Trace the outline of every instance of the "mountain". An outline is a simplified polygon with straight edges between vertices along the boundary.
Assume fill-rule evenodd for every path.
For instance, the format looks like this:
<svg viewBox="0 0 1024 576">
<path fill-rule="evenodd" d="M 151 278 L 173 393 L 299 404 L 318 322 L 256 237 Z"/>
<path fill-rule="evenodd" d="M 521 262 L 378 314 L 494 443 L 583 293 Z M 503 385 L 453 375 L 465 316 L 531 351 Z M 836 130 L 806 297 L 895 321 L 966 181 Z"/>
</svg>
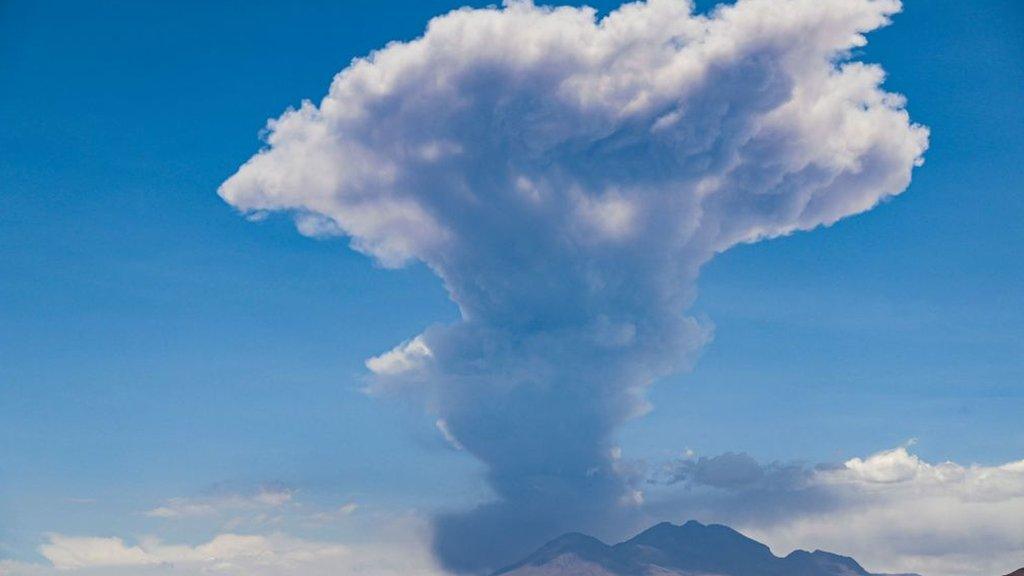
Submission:
<svg viewBox="0 0 1024 576">
<path fill-rule="evenodd" d="M 1011 573 L 1006 575 L 1007 576 L 1024 576 L 1024 568 L 1021 568 Z"/>
<path fill-rule="evenodd" d="M 690 521 L 682 525 L 661 523 L 624 542 L 610 546 L 593 537 L 576 533 L 566 534 L 546 544 L 523 560 L 496 572 L 494 576 L 872 576 L 852 558 L 821 551 L 809 552 L 798 550 L 784 557 L 776 557 L 768 547 L 726 526 Z"/>
</svg>

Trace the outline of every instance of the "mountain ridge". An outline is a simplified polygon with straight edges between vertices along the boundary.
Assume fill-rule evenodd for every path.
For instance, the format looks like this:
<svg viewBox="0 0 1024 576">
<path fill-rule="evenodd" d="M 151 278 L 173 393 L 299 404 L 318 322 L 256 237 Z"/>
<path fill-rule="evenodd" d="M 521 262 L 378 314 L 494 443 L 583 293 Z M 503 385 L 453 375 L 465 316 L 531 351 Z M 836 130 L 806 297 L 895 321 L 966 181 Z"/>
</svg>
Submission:
<svg viewBox="0 0 1024 576">
<path fill-rule="evenodd" d="M 518 562 L 494 572 L 492 576 L 897 576 L 870 573 L 852 558 L 820 550 L 812 551 L 796 550 L 783 557 L 775 556 L 767 546 L 725 525 L 701 523 L 691 519 L 680 526 L 663 521 L 618 544 L 609 545 L 596 538 L 580 533 L 568 533 L 552 540 Z"/>
</svg>

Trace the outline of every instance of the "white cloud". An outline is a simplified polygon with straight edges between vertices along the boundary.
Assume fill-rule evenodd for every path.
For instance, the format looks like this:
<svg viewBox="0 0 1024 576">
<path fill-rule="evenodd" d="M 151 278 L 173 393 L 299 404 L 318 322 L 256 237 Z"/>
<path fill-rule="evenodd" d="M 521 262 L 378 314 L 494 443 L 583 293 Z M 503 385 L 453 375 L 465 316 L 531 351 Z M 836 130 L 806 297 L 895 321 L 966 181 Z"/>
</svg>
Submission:
<svg viewBox="0 0 1024 576">
<path fill-rule="evenodd" d="M 135 567 L 156 566 L 183 571 L 213 570 L 228 573 L 248 573 L 271 570 L 296 570 L 307 564 L 315 565 L 328 561 L 339 561 L 352 554 L 348 548 L 335 544 L 305 541 L 277 534 L 266 536 L 230 534 L 220 534 L 208 542 L 193 546 L 168 544 L 156 539 L 144 539 L 136 545 L 128 546 L 119 538 L 74 537 L 52 534 L 48 543 L 40 547 L 40 553 L 58 570 L 67 570 L 129 566 Z"/>
<path fill-rule="evenodd" d="M 206 516 L 215 514 L 219 511 L 217 507 L 207 503 L 197 503 L 189 501 L 186 499 L 171 499 L 164 504 L 146 512 L 144 515 L 155 518 L 180 518 Z"/>
<path fill-rule="evenodd" d="M 1007 573 L 1024 565 L 1024 460 L 991 466 L 958 464 L 953 462 L 929 463 L 909 451 L 905 446 L 860 458 L 853 458 L 838 466 L 759 465 L 747 455 L 730 454 L 676 464 L 676 478 L 686 482 L 693 492 L 683 496 L 663 493 L 651 512 L 659 506 L 731 524 L 783 554 L 797 548 L 829 550 L 854 557 L 872 571 L 913 572 L 934 576 L 989 576 Z"/>
<path fill-rule="evenodd" d="M 127 546 L 121 538 L 83 537 L 77 538 L 54 534 L 49 537 L 49 542 L 39 548 L 40 553 L 58 569 L 68 569 L 95 566 L 140 566 L 160 563 L 159 559 L 137 546 Z"/>
<path fill-rule="evenodd" d="M 436 427 L 441 433 L 446 442 L 453 448 L 460 451 L 464 450 L 464 447 L 454 435 L 451 431 L 447 423 L 444 419 L 438 419 L 435 423 Z"/>
<path fill-rule="evenodd" d="M 420 368 L 433 356 L 432 352 L 421 335 L 410 340 L 385 353 L 367 360 L 366 365 L 373 373 L 385 376 L 394 376 L 414 371 Z"/>
<path fill-rule="evenodd" d="M 174 498 L 167 500 L 164 504 L 146 512 L 145 515 L 153 518 L 178 519 L 220 515 L 220 514 L 251 511 L 269 510 L 283 507 L 292 501 L 294 494 L 291 490 L 273 487 L 263 487 L 251 494 L 222 494 L 198 498 Z"/>
<path fill-rule="evenodd" d="M 756 213 L 704 214 L 716 220 L 726 216 L 737 221 L 713 231 L 715 247 L 811 228 L 866 209 L 904 188 L 926 145 L 927 130 L 909 125 L 901 97 L 880 90 L 881 68 L 857 63 L 832 65 L 845 51 L 865 44 L 862 33 L 884 25 L 901 4 L 896 0 L 837 0 L 825 3 L 743 0 L 709 18 L 693 15 L 688 1 L 656 0 L 624 6 L 598 22 L 590 8 L 546 8 L 515 0 L 502 9 L 460 10 L 432 20 L 425 35 L 413 42 L 396 42 L 340 72 L 319 107 L 308 102 L 269 124 L 268 149 L 254 157 L 219 189 L 223 198 L 251 214 L 281 209 L 294 211 L 305 234 L 349 234 L 357 247 L 391 266 L 416 258 L 445 269 L 444 256 L 480 234 L 473 215 L 505 215 L 522 231 L 526 222 L 592 223 L 613 234 L 622 234 L 633 217 L 650 221 L 650 210 L 669 209 L 681 233 L 696 225 L 697 206 L 683 200 L 694 195 L 710 209 L 717 199 L 748 204 L 760 193 L 779 196 Z M 542 214 L 516 213 L 517 201 L 541 210 Z"/>
<path fill-rule="evenodd" d="M 805 546 L 840 548 L 872 566 L 900 572 L 917 572 L 934 576 L 956 576 L 1000 574 L 1024 566 L 1024 460 L 996 466 L 964 465 L 948 462 L 934 464 L 926 462 L 901 447 L 862 459 L 852 459 L 836 470 L 819 472 L 814 479 L 836 493 L 844 502 L 839 511 L 796 519 L 775 530 L 775 541 L 789 545 L 799 541 Z"/>
<path fill-rule="evenodd" d="M 472 569 L 495 567 L 561 531 L 605 525 L 628 489 L 607 454 L 616 427 L 645 411 L 644 391 L 655 379 L 686 368 L 709 337 L 709 329 L 686 316 L 700 268 L 716 254 L 736 245 L 832 224 L 904 192 L 927 146 L 928 130 L 910 121 L 902 97 L 882 90 L 882 68 L 850 60 L 852 52 L 901 8 L 898 0 L 739 0 L 708 15 L 694 14 L 692 3 L 681 0 L 653 0 L 625 5 L 600 19 L 591 8 L 541 7 L 521 0 L 485 9 L 460 9 L 432 20 L 422 38 L 392 43 L 340 71 L 318 106 L 308 101 L 269 123 L 265 147 L 218 189 L 223 199 L 245 213 L 289 212 L 304 235 L 346 234 L 354 247 L 388 268 L 419 260 L 440 276 L 463 318 L 453 325 L 437 326 L 368 362 L 376 391 L 416 394 L 466 451 L 483 461 L 497 501 L 466 514 L 438 518 L 438 550 L 449 565 Z"/>
<path fill-rule="evenodd" d="M 348 502 L 331 510 L 319 511 L 312 514 L 305 518 L 305 523 L 316 526 L 335 522 L 348 517 L 355 513 L 361 507 L 355 502 Z"/>
<path fill-rule="evenodd" d="M 279 533 L 262 535 L 220 534 L 208 541 L 194 545 L 168 543 L 154 538 L 143 538 L 131 545 L 119 538 L 77 537 L 53 534 L 39 549 L 50 565 L 0 561 L 0 576 L 148 576 L 152 575 L 193 576 L 220 574 L 227 576 L 336 576 L 340 574 L 356 576 L 440 576 L 444 574 L 436 565 L 426 544 L 427 534 L 419 524 L 404 524 L 398 532 L 392 531 L 393 539 L 371 544 L 346 544 L 306 540 Z"/>
</svg>

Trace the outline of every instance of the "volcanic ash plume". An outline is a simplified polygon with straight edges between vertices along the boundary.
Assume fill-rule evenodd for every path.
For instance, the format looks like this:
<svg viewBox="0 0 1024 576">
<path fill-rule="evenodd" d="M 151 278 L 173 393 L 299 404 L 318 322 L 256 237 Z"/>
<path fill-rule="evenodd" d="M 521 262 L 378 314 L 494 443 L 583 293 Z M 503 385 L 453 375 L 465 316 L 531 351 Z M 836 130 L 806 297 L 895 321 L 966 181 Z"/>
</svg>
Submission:
<svg viewBox="0 0 1024 576">
<path fill-rule="evenodd" d="M 927 145 L 927 130 L 910 122 L 901 97 L 881 90 L 882 68 L 850 61 L 850 52 L 901 7 L 897 0 L 744 0 L 702 16 L 681 0 L 627 4 L 600 19 L 592 8 L 544 7 L 516 1 L 499 8 L 457 10 L 432 20 L 421 39 L 393 43 L 340 71 L 319 107 L 308 102 L 270 122 L 265 148 L 220 187 L 221 197 L 244 212 L 289 211 L 304 235 L 348 235 L 353 247 L 391 268 L 419 259 L 439 276 L 462 313 L 459 323 L 434 327 L 368 362 L 377 394 L 414 395 L 435 415 L 446 437 L 483 462 L 496 499 L 473 510 L 435 517 L 436 551 L 447 566 L 466 573 L 492 568 L 562 530 L 587 529 L 606 521 L 630 501 L 610 457 L 610 437 L 621 423 L 646 411 L 644 391 L 654 380 L 685 368 L 708 337 L 708 331 L 687 315 L 699 269 L 715 254 L 735 245 L 812 229 L 861 212 L 906 189 Z"/>
</svg>

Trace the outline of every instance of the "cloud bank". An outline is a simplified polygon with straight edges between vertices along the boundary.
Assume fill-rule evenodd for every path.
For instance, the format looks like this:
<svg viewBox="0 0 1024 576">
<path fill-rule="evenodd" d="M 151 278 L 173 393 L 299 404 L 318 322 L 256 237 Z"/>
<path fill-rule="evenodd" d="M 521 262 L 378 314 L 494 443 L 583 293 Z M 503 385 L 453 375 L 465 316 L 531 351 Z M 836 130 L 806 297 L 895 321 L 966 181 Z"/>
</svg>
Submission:
<svg viewBox="0 0 1024 576">
<path fill-rule="evenodd" d="M 192 498 L 174 498 L 169 500 L 181 514 L 132 514 L 136 518 L 147 518 L 145 523 L 127 534 L 69 534 L 59 530 L 43 535 L 36 561 L 0 560 L 0 576 L 196 576 L 213 574 L 228 576 L 450 576 L 436 562 L 430 544 L 430 526 L 414 511 L 372 509 L 367 513 L 355 503 L 320 502 L 298 499 L 295 491 L 263 487 L 259 491 Z M 223 520 L 243 512 L 273 509 L 276 517 L 274 522 Z"/>
<path fill-rule="evenodd" d="M 437 417 L 448 440 L 484 462 L 495 500 L 469 512 L 437 516 L 435 550 L 447 566 L 466 573 L 494 568 L 560 531 L 589 529 L 606 522 L 633 499 L 610 457 L 610 437 L 621 423 L 646 411 L 644 391 L 656 379 L 686 368 L 709 336 L 709 328 L 686 316 L 700 267 L 717 253 L 739 244 L 829 225 L 904 191 L 927 146 L 927 129 L 910 122 L 902 97 L 882 90 L 883 69 L 850 60 L 850 52 L 901 8 L 898 0 L 742 0 L 703 16 L 682 0 L 655 0 L 624 5 L 600 19 L 592 8 L 544 7 L 518 1 L 499 8 L 461 9 L 432 20 L 422 38 L 392 44 L 343 68 L 318 106 L 308 102 L 269 123 L 265 147 L 218 190 L 226 201 L 248 214 L 289 211 L 303 235 L 347 235 L 353 247 L 389 268 L 420 260 L 437 274 L 462 313 L 459 323 L 434 327 L 368 362 L 375 393 L 415 396 Z"/>
<path fill-rule="evenodd" d="M 39 549 L 50 565 L 0 561 L 0 576 L 54 576 L 60 574 L 71 576 L 197 576 L 213 574 L 225 576 L 336 576 L 340 574 L 359 576 L 445 576 L 433 560 L 429 547 L 421 540 L 396 541 L 356 546 L 302 539 L 279 533 L 259 535 L 224 533 L 196 545 L 168 543 L 156 538 L 144 538 L 133 544 L 116 537 L 77 537 L 54 534 Z"/>
<path fill-rule="evenodd" d="M 636 471 L 632 495 L 639 514 L 647 514 L 619 537 L 666 519 L 677 523 L 691 518 L 726 523 L 771 546 L 775 553 L 784 555 L 795 549 L 824 549 L 853 556 L 873 572 L 912 572 L 933 576 L 989 576 L 1008 573 L 1024 564 L 1024 460 L 996 465 L 965 465 L 952 462 L 930 463 L 902 447 L 834 464 L 811 466 L 795 463 L 761 463 L 746 454 L 729 453 L 710 457 L 688 457 L 668 464 L 650 474 Z M 383 518 L 362 518 L 352 528 L 371 537 L 357 542 L 310 540 L 274 531 L 220 532 L 206 540 L 179 544 L 153 536 L 134 537 L 47 535 L 38 552 L 48 563 L 22 563 L 0 560 L 0 576 L 195 576 L 211 574 L 255 576 L 308 576 L 346 574 L 373 576 L 451 576 L 434 561 L 429 544 L 430 530 L 415 516 L 386 514 Z M 355 510 L 348 504 L 339 509 L 298 507 L 291 513 L 348 517 Z M 632 466 L 619 458 L 621 466 Z"/>
<path fill-rule="evenodd" d="M 964 465 L 951 462 L 928 463 L 902 447 L 861 458 L 853 458 L 840 465 L 761 464 L 746 454 L 724 454 L 715 457 L 683 460 L 668 467 L 658 481 L 672 486 L 648 495 L 652 514 L 663 515 L 668 511 L 680 517 L 696 517 L 726 522 L 771 545 L 776 552 L 786 553 L 796 548 L 818 548 L 850 554 L 874 571 L 912 572 L 935 576 L 954 576 L 1004 574 L 1024 564 L 1024 460 L 994 466 Z"/>
</svg>

